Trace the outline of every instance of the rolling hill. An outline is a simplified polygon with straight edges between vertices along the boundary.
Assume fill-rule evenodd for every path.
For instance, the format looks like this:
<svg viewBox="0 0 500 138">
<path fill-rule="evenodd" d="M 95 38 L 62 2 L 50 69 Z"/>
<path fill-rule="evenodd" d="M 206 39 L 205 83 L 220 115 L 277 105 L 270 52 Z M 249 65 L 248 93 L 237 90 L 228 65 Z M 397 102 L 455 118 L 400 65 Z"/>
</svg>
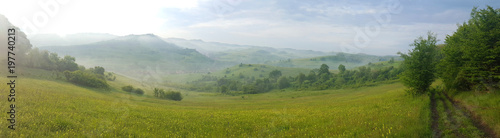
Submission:
<svg viewBox="0 0 500 138">
<path fill-rule="evenodd" d="M 237 64 L 241 63 L 252 64 L 259 64 L 276 61 L 289 59 L 304 58 L 308 58 L 313 57 L 331 55 L 336 53 L 332 52 L 324 52 L 308 50 L 299 50 L 287 48 L 275 48 L 258 46 L 244 45 L 231 44 L 215 42 L 207 42 L 200 40 L 189 40 L 178 38 L 166 38 L 165 41 L 175 44 L 181 47 L 195 49 L 200 52 L 213 59 L 220 61 L 229 62 Z"/>
<path fill-rule="evenodd" d="M 142 79 L 146 76 L 156 76 L 168 74 L 198 72 L 207 72 L 219 69 L 225 64 L 209 58 L 193 49 L 181 48 L 173 44 L 165 42 L 160 38 L 152 34 L 147 34 L 143 35 L 131 35 L 120 37 L 110 40 L 83 45 L 71 46 L 61 46 L 39 47 L 43 49 L 58 53 L 61 55 L 71 55 L 76 57 L 78 63 L 88 67 L 99 66 L 105 67 L 108 70 L 138 79 Z"/>
<path fill-rule="evenodd" d="M 363 54 L 353 54 L 343 53 L 339 53 L 334 55 L 314 57 L 310 58 L 292 59 L 276 61 L 272 62 L 267 62 L 266 64 L 275 66 L 286 67 L 303 68 L 307 68 L 311 69 L 318 68 L 322 64 L 326 64 L 332 69 L 336 70 L 339 65 L 342 64 L 348 69 L 351 69 L 357 67 L 366 65 L 370 63 L 374 63 L 383 61 L 387 61 L 393 58 L 396 60 L 403 60 L 398 56 L 379 56 Z"/>
</svg>

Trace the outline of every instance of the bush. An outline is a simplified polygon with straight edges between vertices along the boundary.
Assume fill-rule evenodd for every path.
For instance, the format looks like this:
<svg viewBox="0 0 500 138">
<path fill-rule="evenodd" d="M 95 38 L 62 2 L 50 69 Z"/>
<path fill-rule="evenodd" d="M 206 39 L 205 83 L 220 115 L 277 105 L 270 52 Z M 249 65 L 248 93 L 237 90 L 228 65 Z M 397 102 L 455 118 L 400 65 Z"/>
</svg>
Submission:
<svg viewBox="0 0 500 138">
<path fill-rule="evenodd" d="M 128 92 L 132 92 L 134 90 L 133 86 L 129 85 L 127 86 L 122 87 L 122 90 Z"/>
<path fill-rule="evenodd" d="M 75 84 L 92 87 L 97 88 L 109 88 L 109 86 L 106 81 L 106 80 L 101 79 L 100 77 L 93 73 L 91 73 L 84 71 L 79 70 L 71 72 L 69 71 L 64 71 L 64 74 L 67 80 Z"/>
<path fill-rule="evenodd" d="M 180 92 L 172 91 L 165 92 L 165 90 L 156 88 L 155 87 L 154 92 L 155 97 L 161 98 L 164 99 L 168 99 L 177 101 L 181 101 L 183 98 Z"/>
<path fill-rule="evenodd" d="M 138 88 L 136 89 L 132 92 L 138 94 L 143 95 L 144 93 L 144 91 L 142 89 Z"/>
<path fill-rule="evenodd" d="M 181 101 L 183 98 L 180 92 L 170 91 L 165 94 L 165 98 L 168 99 L 176 101 Z"/>
</svg>

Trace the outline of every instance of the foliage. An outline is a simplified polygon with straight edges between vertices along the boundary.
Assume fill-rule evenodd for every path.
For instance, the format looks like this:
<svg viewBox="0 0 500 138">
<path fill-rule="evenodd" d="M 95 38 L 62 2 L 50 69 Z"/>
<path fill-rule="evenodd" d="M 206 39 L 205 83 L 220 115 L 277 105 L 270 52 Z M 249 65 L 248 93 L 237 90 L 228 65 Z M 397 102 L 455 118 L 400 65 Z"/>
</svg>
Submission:
<svg viewBox="0 0 500 138">
<path fill-rule="evenodd" d="M 345 72 L 346 69 L 344 65 L 340 64 L 338 67 L 338 69 L 341 73 Z"/>
<path fill-rule="evenodd" d="M 138 88 L 134 90 L 133 89 L 132 93 L 139 94 L 139 95 L 143 95 L 144 94 L 144 90 L 143 90 L 139 88 Z"/>
<path fill-rule="evenodd" d="M 33 49 L 30 49 L 26 56 L 26 60 L 23 64 L 28 67 L 34 68 L 38 68 L 48 70 L 54 70 L 62 72 L 67 71 L 75 71 L 79 69 L 78 64 L 75 63 L 75 58 L 71 56 L 67 55 L 63 57 L 65 58 L 60 58 L 57 53 L 51 53 L 48 51 L 39 51 L 38 47 Z"/>
<path fill-rule="evenodd" d="M 281 89 L 287 88 L 291 85 L 290 84 L 287 78 L 283 76 L 279 78 L 277 84 L 278 82 L 278 88 Z"/>
<path fill-rule="evenodd" d="M 278 70 L 273 70 L 273 71 L 269 73 L 269 78 L 271 78 L 275 80 L 276 80 L 280 77 L 282 76 L 282 72 Z"/>
<path fill-rule="evenodd" d="M 414 49 L 410 50 L 408 54 L 404 54 L 400 52 L 399 53 L 404 60 L 402 64 L 404 71 L 401 75 L 400 79 L 403 84 L 409 88 L 409 92 L 415 94 L 424 94 L 429 88 L 432 83 L 436 78 L 434 74 L 436 70 L 435 67 L 436 63 L 434 59 L 436 52 L 436 41 L 437 43 L 436 35 L 430 32 L 428 32 L 426 40 L 422 37 L 415 39 L 413 44 L 409 45 L 414 47 Z"/>
<path fill-rule="evenodd" d="M 183 98 L 180 92 L 174 91 L 168 90 L 170 91 L 166 91 L 162 89 L 154 88 L 154 96 L 162 99 L 167 99 L 177 101 L 181 101 Z"/>
<path fill-rule="evenodd" d="M 124 85 L 121 89 L 124 91 L 128 92 L 132 92 L 134 90 L 133 86 L 129 85 L 125 86 Z"/>
<path fill-rule="evenodd" d="M 52 53 L 46 50 L 40 51 L 37 47 L 32 49 L 28 49 L 26 53 L 26 61 L 22 61 L 22 65 L 30 68 L 35 68 L 53 71 L 63 72 L 65 76 L 67 81 L 80 85 L 98 88 L 108 88 L 107 80 L 113 81 L 117 78 L 111 73 L 105 74 L 105 68 L 97 66 L 94 68 L 90 68 L 86 70 L 85 67 L 81 66 L 74 62 L 77 60 L 74 57 L 67 55 L 62 58 L 56 53 Z"/>
<path fill-rule="evenodd" d="M 64 71 L 63 73 L 66 78 L 66 80 L 75 84 L 92 87 L 97 88 L 108 88 L 109 86 L 105 80 L 99 77 L 99 75 L 85 71 L 78 70 L 76 71 L 71 72 L 69 71 Z"/>
<path fill-rule="evenodd" d="M 489 6 L 485 9 L 478 10 L 476 7 L 471 11 L 471 19 L 459 26 L 456 32 L 452 36 L 447 36 L 444 47 L 442 52 L 444 56 L 439 65 L 440 72 L 440 76 L 447 88 L 462 90 L 470 90 L 474 88 L 478 90 L 494 90 L 495 88 L 499 88 L 500 74 L 500 9 L 494 9 Z"/>
<path fill-rule="evenodd" d="M 328 65 L 324 64 L 322 64 L 319 70 L 318 75 L 327 74 L 325 75 L 330 75 L 329 69 Z"/>
<path fill-rule="evenodd" d="M 281 73 L 282 71 L 275 69 L 269 72 L 269 78 L 264 78 L 260 77 L 256 78 L 254 76 L 250 77 L 228 77 L 225 75 L 228 71 L 233 72 L 227 69 L 221 73 L 222 77 L 204 75 L 201 79 L 190 82 L 184 87 L 178 87 L 190 90 L 203 91 L 205 92 L 210 91 L 214 91 L 229 95 L 240 94 L 255 94 L 268 92 L 274 89 L 285 89 L 290 88 L 298 90 L 315 90 L 336 89 L 350 87 L 360 87 L 368 85 L 372 85 L 376 83 L 391 80 L 398 79 L 398 75 L 403 71 L 401 68 L 396 68 L 393 66 L 400 66 L 396 63 L 386 64 L 386 66 L 382 66 L 378 63 L 367 67 L 360 67 L 356 70 L 345 70 L 338 74 L 330 72 L 328 65 L 324 64 L 318 69 L 310 70 L 309 74 L 299 73 L 295 77 L 289 76 L 285 76 Z M 247 68 L 251 73 L 255 72 L 255 67 L 251 67 L 246 65 L 237 68 Z M 376 67 L 376 69 L 372 69 L 371 66 Z M 240 72 L 238 73 L 242 74 L 244 73 Z"/>
</svg>

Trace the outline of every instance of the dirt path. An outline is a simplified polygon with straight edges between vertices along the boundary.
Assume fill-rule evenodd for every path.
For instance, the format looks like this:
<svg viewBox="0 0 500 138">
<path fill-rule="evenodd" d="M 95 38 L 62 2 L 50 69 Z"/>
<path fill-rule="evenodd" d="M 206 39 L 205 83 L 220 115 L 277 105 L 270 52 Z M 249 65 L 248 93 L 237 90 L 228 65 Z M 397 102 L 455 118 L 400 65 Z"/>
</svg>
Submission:
<svg viewBox="0 0 500 138">
<path fill-rule="evenodd" d="M 488 137 L 495 138 L 499 136 L 497 135 L 496 135 L 491 127 L 490 127 L 485 123 L 481 120 L 480 116 L 477 115 L 470 110 L 465 107 L 462 103 L 451 98 L 450 96 L 443 92 L 442 94 L 446 99 L 446 100 L 450 101 L 453 106 L 456 110 L 461 112 L 464 116 L 471 120 L 473 125 L 478 129 L 482 131 L 484 137 Z"/>
<path fill-rule="evenodd" d="M 431 118 L 432 120 L 431 125 L 432 133 L 432 137 L 490 137 L 495 138 L 498 136 L 494 132 L 486 123 L 482 122 L 481 118 L 473 113 L 468 109 L 459 101 L 454 100 L 450 96 L 443 92 L 436 91 L 430 93 L 430 102 Z"/>
<path fill-rule="evenodd" d="M 441 96 L 437 99 L 439 99 L 443 105 L 444 109 L 446 113 L 446 118 L 450 124 L 448 125 L 452 127 L 450 128 L 452 131 L 454 136 L 459 137 L 464 137 L 462 136 L 461 136 L 458 130 L 459 124 L 458 124 L 456 119 L 452 110 L 456 111 L 455 110 L 457 109 L 450 109 L 450 108 L 448 105 L 448 99 L 446 99 Z M 453 107 L 451 107 L 451 108 L 455 108 Z"/>
<path fill-rule="evenodd" d="M 432 136 L 435 137 L 441 137 L 441 132 L 438 125 L 439 125 L 439 114 L 437 110 L 437 108 L 435 94 L 436 93 L 432 92 L 430 98 L 431 115 L 432 121 L 431 126 L 432 132 Z"/>
</svg>

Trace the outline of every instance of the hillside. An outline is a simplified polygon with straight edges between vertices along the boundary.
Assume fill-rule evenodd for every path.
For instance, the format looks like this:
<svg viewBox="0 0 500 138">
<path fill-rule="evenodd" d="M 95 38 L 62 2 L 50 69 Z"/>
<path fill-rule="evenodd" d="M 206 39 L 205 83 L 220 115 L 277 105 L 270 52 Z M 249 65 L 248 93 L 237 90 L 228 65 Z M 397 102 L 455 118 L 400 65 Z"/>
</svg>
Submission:
<svg viewBox="0 0 500 138">
<path fill-rule="evenodd" d="M 23 92 L 16 103 L 19 107 L 18 120 L 24 123 L 19 123 L 16 132 L 0 128 L 0 137 L 40 136 L 45 137 L 63 136 L 74 137 L 125 137 L 129 136 L 138 137 L 164 136 L 173 137 L 183 137 L 208 136 L 218 137 L 247 135 L 248 136 L 311 136 L 315 137 L 352 136 L 374 137 L 383 136 L 420 137 L 429 136 L 428 123 L 428 98 L 412 98 L 404 95 L 403 86 L 399 83 L 359 89 L 334 90 L 299 92 L 274 92 L 262 94 L 238 96 L 215 95 L 208 93 L 183 92 L 184 100 L 180 102 L 152 98 L 150 89 L 145 96 L 127 94 L 116 87 L 138 82 L 126 82 L 114 81 L 109 83 L 114 88 L 110 91 L 81 87 L 63 81 L 59 81 L 48 78 L 33 78 L 25 73 L 25 77 L 19 79 L 20 83 L 18 90 Z M 7 105 L 6 100 L 0 100 L 0 105 Z M 31 70 L 28 72 L 38 72 L 42 74 L 48 74 L 41 71 Z M 0 125 L 6 126 L 7 121 L 1 121 Z M 7 78 L 1 77 L 0 81 L 5 82 Z M 5 95 L 0 95 L 0 98 L 6 99 Z M 5 94 L 5 88 L 0 91 Z M 385 99 L 394 99 L 389 101 Z"/>
<path fill-rule="evenodd" d="M 165 42 L 155 35 L 149 34 L 144 35 L 131 35 L 120 37 L 110 40 L 90 44 L 73 46 L 61 46 L 41 47 L 39 48 L 58 53 L 61 55 L 71 55 L 77 58 L 77 63 L 87 66 L 101 66 L 111 71 L 138 79 L 141 79 L 146 76 L 154 76 L 179 73 L 202 72 L 207 72 L 218 69 L 225 65 L 225 64 L 209 58 L 192 49 L 187 49 L 181 48 L 173 44 Z"/>
<path fill-rule="evenodd" d="M 165 41 L 178 45 L 178 46 L 187 48 L 194 49 L 213 59 L 220 61 L 229 62 L 237 64 L 241 63 L 252 64 L 260 64 L 268 62 L 290 59 L 303 58 L 307 58 L 312 57 L 330 55 L 335 53 L 331 52 L 324 52 L 308 50 L 299 50 L 287 48 L 276 48 L 256 46 L 245 45 L 231 44 L 215 42 L 207 42 L 200 40 L 189 40 L 178 38 L 166 38 Z"/>
<path fill-rule="evenodd" d="M 114 35 L 102 33 L 79 33 L 75 34 L 70 34 L 63 36 L 62 36 L 55 34 L 37 34 L 30 36 L 29 35 L 30 42 L 34 45 L 38 47 L 49 46 L 65 46 L 80 45 L 93 43 L 103 41 L 109 40 L 119 37 Z"/>
<path fill-rule="evenodd" d="M 289 67 L 302 68 L 307 68 L 311 69 L 318 68 L 322 64 L 326 64 L 332 69 L 336 69 L 340 64 L 345 65 L 347 69 L 351 69 L 356 67 L 363 66 L 368 64 L 373 63 L 384 61 L 389 61 L 392 57 L 396 60 L 401 60 L 401 58 L 397 56 L 380 56 L 361 54 L 338 53 L 338 54 L 327 56 L 322 56 L 309 58 L 295 59 L 283 60 L 271 62 L 265 63 L 274 66 Z"/>
<path fill-rule="evenodd" d="M 224 76 L 230 79 L 240 79 L 241 74 L 245 78 L 262 79 L 268 77 L 270 72 L 274 70 L 280 70 L 283 76 L 296 76 L 300 73 L 306 74 L 310 72 L 310 69 L 298 68 L 279 67 L 262 64 L 240 64 L 242 65 L 237 65 L 224 69 L 214 72 L 199 74 L 175 74 L 167 75 L 163 78 L 164 82 L 173 83 L 183 83 L 195 81 L 200 80 L 204 78 L 204 76 L 210 76 L 218 78 L 223 78 Z"/>
</svg>

